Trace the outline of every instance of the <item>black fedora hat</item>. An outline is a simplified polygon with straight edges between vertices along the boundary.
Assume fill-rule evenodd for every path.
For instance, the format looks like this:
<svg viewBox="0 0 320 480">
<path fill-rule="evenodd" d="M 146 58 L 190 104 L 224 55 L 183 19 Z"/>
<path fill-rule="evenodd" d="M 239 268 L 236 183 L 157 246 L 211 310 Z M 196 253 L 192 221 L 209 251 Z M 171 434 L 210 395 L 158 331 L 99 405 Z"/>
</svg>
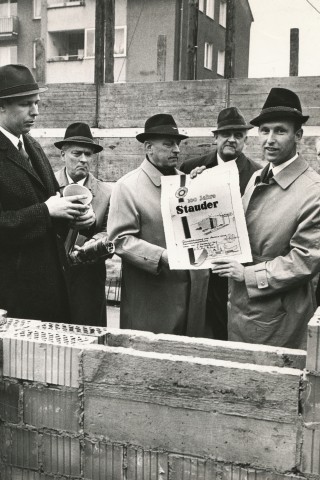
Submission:
<svg viewBox="0 0 320 480">
<path fill-rule="evenodd" d="M 302 110 L 300 100 L 296 93 L 288 89 L 275 87 L 271 89 L 259 115 L 249 122 L 258 127 L 262 122 L 279 118 L 289 118 L 294 120 L 298 120 L 301 124 L 305 123 L 309 117 L 302 114 Z"/>
<path fill-rule="evenodd" d="M 247 130 L 253 128 L 253 125 L 247 124 L 240 110 L 236 107 L 229 107 L 224 109 L 219 112 L 217 122 L 217 126 L 212 132 L 214 133 L 225 130 Z"/>
<path fill-rule="evenodd" d="M 145 131 L 137 135 L 136 138 L 138 141 L 142 143 L 149 138 L 156 136 L 168 136 L 177 138 L 181 140 L 188 138 L 188 136 L 180 134 L 178 129 L 176 123 L 173 118 L 170 114 L 156 114 L 146 120 L 145 125 Z"/>
<path fill-rule="evenodd" d="M 25 65 L 19 64 L 8 64 L 0 67 L 0 99 L 18 97 L 36 94 L 48 90 L 48 87 L 39 87 L 34 78 L 30 70 Z"/>
<path fill-rule="evenodd" d="M 63 145 L 72 143 L 79 144 L 83 144 L 89 146 L 93 148 L 94 153 L 97 153 L 103 150 L 103 147 L 98 144 L 94 142 L 90 128 L 86 123 L 78 122 L 69 125 L 66 130 L 65 135 L 63 140 L 53 143 L 57 148 L 61 149 Z"/>
</svg>

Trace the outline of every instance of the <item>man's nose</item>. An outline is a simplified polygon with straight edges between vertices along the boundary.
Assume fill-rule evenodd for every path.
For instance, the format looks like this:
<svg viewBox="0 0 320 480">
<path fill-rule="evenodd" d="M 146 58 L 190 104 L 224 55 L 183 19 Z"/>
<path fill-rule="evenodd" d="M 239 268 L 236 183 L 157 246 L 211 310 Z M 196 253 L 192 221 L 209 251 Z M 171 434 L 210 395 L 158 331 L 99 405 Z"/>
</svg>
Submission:
<svg viewBox="0 0 320 480">
<path fill-rule="evenodd" d="M 180 153 L 180 149 L 178 143 L 177 145 L 176 141 L 173 147 L 173 152 L 178 153 Z"/>
<path fill-rule="evenodd" d="M 30 115 L 33 116 L 37 116 L 39 113 L 38 106 L 37 104 L 33 104 L 30 109 Z"/>
<path fill-rule="evenodd" d="M 270 144 L 274 142 L 274 132 L 272 131 L 271 130 L 268 134 L 266 141 L 269 145 Z"/>
<path fill-rule="evenodd" d="M 79 158 L 80 161 L 83 162 L 87 163 L 88 162 L 88 158 L 86 154 L 84 153 L 82 153 Z"/>
<path fill-rule="evenodd" d="M 231 136 L 228 137 L 228 141 L 231 142 L 235 142 L 236 140 L 236 139 L 233 133 L 229 135 Z"/>
</svg>

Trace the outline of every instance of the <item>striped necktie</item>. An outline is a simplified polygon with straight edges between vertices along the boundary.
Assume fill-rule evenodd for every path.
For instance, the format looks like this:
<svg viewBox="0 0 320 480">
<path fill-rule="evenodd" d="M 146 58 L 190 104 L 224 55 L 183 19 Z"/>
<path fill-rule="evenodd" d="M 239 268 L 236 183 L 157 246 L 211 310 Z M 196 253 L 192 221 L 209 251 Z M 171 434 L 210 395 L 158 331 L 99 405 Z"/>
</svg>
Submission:
<svg viewBox="0 0 320 480">
<path fill-rule="evenodd" d="M 20 154 L 24 159 L 24 160 L 28 161 L 29 164 L 32 168 L 32 164 L 30 159 L 29 156 L 24 148 L 22 143 L 21 140 L 19 140 L 18 145 L 18 149 Z"/>
</svg>

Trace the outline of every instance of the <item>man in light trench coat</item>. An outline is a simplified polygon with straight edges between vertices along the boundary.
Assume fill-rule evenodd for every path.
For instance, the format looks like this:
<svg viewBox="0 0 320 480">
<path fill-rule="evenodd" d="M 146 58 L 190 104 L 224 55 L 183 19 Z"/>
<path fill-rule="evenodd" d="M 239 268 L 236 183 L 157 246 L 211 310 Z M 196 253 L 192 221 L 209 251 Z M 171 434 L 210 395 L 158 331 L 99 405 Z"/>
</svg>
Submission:
<svg viewBox="0 0 320 480">
<path fill-rule="evenodd" d="M 281 88 L 272 88 L 260 114 L 249 123 L 259 127 L 259 135 L 264 157 L 268 164 L 264 169 L 255 172 L 248 185 L 243 200 L 247 225 L 253 258 L 253 264 L 242 265 L 235 261 L 221 261 L 214 264 L 213 271 L 218 274 L 230 278 L 229 319 L 228 329 L 229 340 L 295 348 L 306 348 L 307 325 L 316 308 L 314 289 L 311 279 L 320 269 L 320 177 L 297 152 L 297 146 L 303 135 L 301 126 L 309 117 L 302 114 L 300 100 L 294 92 Z"/>
<path fill-rule="evenodd" d="M 135 137 L 144 145 L 146 157 L 139 168 L 127 174 L 115 184 L 111 198 L 107 229 L 109 234 L 109 239 L 115 243 L 115 252 L 122 258 L 123 268 L 120 319 L 120 327 L 138 330 L 144 330 L 160 333 L 200 336 L 204 335 L 205 305 L 205 294 L 204 284 L 208 271 L 200 271 L 170 270 L 169 268 L 160 203 L 161 195 L 161 175 L 181 175 L 177 168 L 180 141 L 188 137 L 180 134 L 173 117 L 167 114 L 159 114 L 151 117 L 145 122 L 145 131 Z"/>
</svg>

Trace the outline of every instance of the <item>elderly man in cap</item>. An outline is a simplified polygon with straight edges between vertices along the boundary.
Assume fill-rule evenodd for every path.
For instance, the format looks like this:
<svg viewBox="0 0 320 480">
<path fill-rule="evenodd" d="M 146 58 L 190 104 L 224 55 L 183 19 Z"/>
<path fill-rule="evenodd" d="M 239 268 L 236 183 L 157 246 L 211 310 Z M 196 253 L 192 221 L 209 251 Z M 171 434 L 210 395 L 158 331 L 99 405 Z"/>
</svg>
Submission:
<svg viewBox="0 0 320 480">
<path fill-rule="evenodd" d="M 65 187 L 70 184 L 75 183 L 88 187 L 92 194 L 92 206 L 96 219 L 95 223 L 89 231 L 84 231 L 77 237 L 75 245 L 81 247 L 90 239 L 97 240 L 106 235 L 107 220 L 111 191 L 111 186 L 97 179 L 89 172 L 95 154 L 102 151 L 103 147 L 94 142 L 89 126 L 84 123 L 72 123 L 66 130 L 64 139 L 53 144 L 61 150 L 61 159 L 66 163 L 64 167 L 55 173 L 62 194 Z M 84 325 L 106 326 L 106 303 L 105 290 L 106 272 L 105 261 L 101 259 L 93 263 L 81 264 L 71 267 L 69 274 L 69 281 L 71 301 L 71 310 L 73 323 Z"/>
<path fill-rule="evenodd" d="M 240 190 L 242 196 L 248 183 L 254 172 L 261 167 L 243 154 L 243 150 L 247 140 L 247 131 L 254 126 L 247 124 L 240 110 L 235 107 L 229 107 L 220 111 L 217 121 L 217 128 L 213 130 L 214 136 L 217 146 L 217 150 L 198 158 L 188 160 L 180 166 L 180 170 L 185 173 L 189 173 L 197 167 L 211 168 L 226 162 L 235 161 L 239 171 Z M 207 336 L 221 340 L 227 340 L 228 336 L 227 327 L 228 316 L 227 312 L 228 290 L 228 280 L 211 272 L 209 279 L 207 295 L 206 316 L 206 322 Z"/>
<path fill-rule="evenodd" d="M 70 321 L 70 316 L 65 274 L 66 266 L 66 257 L 63 245 L 63 237 L 70 223 L 80 229 L 90 227 L 95 221 L 93 212 L 80 202 L 83 197 L 78 195 L 61 199 L 58 184 L 50 165 L 41 147 L 28 133 L 34 125 L 38 113 L 39 93 L 48 89 L 39 87 L 27 67 L 23 65 L 7 65 L 0 68 L 0 308 L 7 310 L 10 316 L 24 318 L 63 322 Z"/>
<path fill-rule="evenodd" d="M 259 127 L 259 135 L 264 158 L 268 163 L 264 169 L 256 172 L 248 184 L 243 200 L 253 259 L 253 264 L 242 265 L 235 261 L 224 261 L 216 262 L 212 270 L 219 275 L 230 278 L 230 303 L 228 331 L 230 340 L 294 348 L 306 348 L 307 324 L 313 314 L 316 307 L 312 278 L 320 269 L 319 233 L 320 227 L 320 177 L 296 151 L 303 134 L 302 126 L 309 117 L 303 115 L 299 98 L 294 92 L 283 88 L 272 88 L 260 114 L 250 122 Z"/>
<path fill-rule="evenodd" d="M 115 243 L 115 251 L 122 258 L 123 268 L 120 319 L 120 327 L 162 333 L 198 336 L 203 336 L 204 304 L 202 281 L 203 273 L 169 269 L 160 203 L 161 197 L 161 175 L 179 175 L 177 168 L 180 141 L 188 137 L 180 133 L 172 116 L 168 114 L 158 114 L 149 118 L 145 124 L 145 130 L 135 138 L 144 145 L 146 157 L 139 168 L 127 174 L 116 183 L 112 193 L 108 223 L 109 239 Z"/>
</svg>

